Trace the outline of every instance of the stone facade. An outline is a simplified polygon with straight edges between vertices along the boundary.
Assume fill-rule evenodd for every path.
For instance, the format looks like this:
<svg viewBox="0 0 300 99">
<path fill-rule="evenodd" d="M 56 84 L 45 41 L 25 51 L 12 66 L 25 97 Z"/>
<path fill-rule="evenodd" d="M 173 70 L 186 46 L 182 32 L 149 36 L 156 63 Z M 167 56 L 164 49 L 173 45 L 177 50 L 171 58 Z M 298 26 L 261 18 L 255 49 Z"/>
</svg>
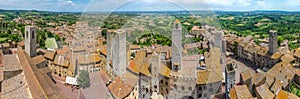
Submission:
<svg viewBox="0 0 300 99">
<path fill-rule="evenodd" d="M 182 61 L 182 30 L 181 25 L 179 20 L 176 20 L 174 23 L 173 29 L 172 32 L 172 70 L 175 70 L 176 71 L 181 69 L 181 66 L 180 68 Z"/>
<path fill-rule="evenodd" d="M 36 33 L 36 27 L 32 26 L 29 26 L 25 27 L 25 51 L 32 57 L 36 55 L 36 39 L 37 41 L 36 36 L 37 36 Z"/>
<path fill-rule="evenodd" d="M 232 63 L 228 64 L 227 64 L 225 68 L 225 88 L 226 96 L 228 99 L 228 95 L 231 88 L 235 85 L 235 80 L 236 82 L 235 77 L 235 70 L 234 69 L 235 65 Z"/>
<path fill-rule="evenodd" d="M 159 70 L 161 63 L 160 59 L 160 55 L 153 55 L 151 59 L 150 65 L 152 77 L 151 79 L 151 83 L 152 91 L 157 92 L 159 92 L 159 83 L 160 79 L 159 79 L 160 77 Z"/>
<path fill-rule="evenodd" d="M 196 93 L 197 91 L 197 97 L 194 99 L 211 99 L 211 98 L 210 96 L 215 94 L 221 92 L 221 90 L 222 82 L 220 81 L 217 82 L 205 84 L 198 84 L 196 88 L 197 88 L 196 91 L 197 89 Z"/>
<path fill-rule="evenodd" d="M 127 54 L 126 47 L 127 49 L 126 40 L 126 33 L 123 31 L 110 31 L 107 33 L 108 39 L 107 46 L 108 48 L 107 53 L 108 51 L 107 62 L 107 69 L 111 68 L 110 67 L 109 65 L 112 61 L 113 72 L 117 75 L 120 75 L 126 71 L 127 62 L 126 64 L 127 58 Z"/>
<path fill-rule="evenodd" d="M 273 30 L 270 30 L 269 35 L 269 52 L 272 54 L 276 53 L 277 49 L 278 42 L 276 41 L 278 41 L 277 38 L 277 31 Z"/>
</svg>

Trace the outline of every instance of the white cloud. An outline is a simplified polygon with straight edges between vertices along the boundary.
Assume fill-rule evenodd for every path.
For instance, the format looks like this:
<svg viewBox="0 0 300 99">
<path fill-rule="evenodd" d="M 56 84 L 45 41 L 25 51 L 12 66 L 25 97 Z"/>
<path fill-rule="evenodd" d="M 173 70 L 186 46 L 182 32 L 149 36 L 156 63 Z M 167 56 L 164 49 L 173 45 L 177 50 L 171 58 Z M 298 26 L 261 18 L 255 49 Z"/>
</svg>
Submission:
<svg viewBox="0 0 300 99">
<path fill-rule="evenodd" d="M 76 6 L 75 2 L 74 4 L 73 1 L 69 0 L 68 0 L 58 0 L 57 4 L 60 6 Z"/>
</svg>

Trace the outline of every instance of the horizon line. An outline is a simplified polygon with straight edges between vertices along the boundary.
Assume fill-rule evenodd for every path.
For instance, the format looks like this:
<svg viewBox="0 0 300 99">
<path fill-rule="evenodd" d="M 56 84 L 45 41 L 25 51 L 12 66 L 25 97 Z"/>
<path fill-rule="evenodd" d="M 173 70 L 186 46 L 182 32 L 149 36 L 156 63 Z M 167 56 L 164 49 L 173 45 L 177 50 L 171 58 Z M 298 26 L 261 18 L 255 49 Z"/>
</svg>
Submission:
<svg viewBox="0 0 300 99">
<path fill-rule="evenodd" d="M 200 11 L 207 12 L 209 11 L 214 12 L 265 12 L 263 11 L 270 12 L 300 12 L 300 10 L 271 10 L 161 10 L 163 11 L 155 10 L 147 10 L 143 11 L 139 10 L 133 11 L 135 10 L 127 10 L 129 11 L 123 10 L 107 11 L 56 11 L 44 10 L 40 10 L 30 9 L 32 10 L 26 9 L 0 9 L 1 12 L 1 10 L 4 11 L 30 11 L 45 12 L 62 13 L 104 13 L 121 12 L 202 12 Z"/>
</svg>

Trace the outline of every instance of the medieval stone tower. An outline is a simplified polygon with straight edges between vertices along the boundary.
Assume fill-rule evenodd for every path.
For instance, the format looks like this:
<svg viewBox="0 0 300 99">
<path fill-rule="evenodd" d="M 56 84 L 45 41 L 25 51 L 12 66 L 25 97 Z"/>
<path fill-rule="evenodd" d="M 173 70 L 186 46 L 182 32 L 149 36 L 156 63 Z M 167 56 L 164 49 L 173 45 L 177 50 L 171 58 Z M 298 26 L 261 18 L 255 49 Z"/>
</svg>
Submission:
<svg viewBox="0 0 300 99">
<path fill-rule="evenodd" d="M 276 53 L 277 49 L 278 42 L 277 41 L 277 31 L 275 30 L 270 30 L 269 33 L 269 52 L 272 54 Z"/>
<path fill-rule="evenodd" d="M 36 35 L 37 37 L 36 32 L 36 27 L 32 26 L 29 26 L 25 27 L 25 51 L 32 57 L 36 55 L 36 41 L 37 43 L 36 39 L 37 41 L 36 37 L 37 39 Z"/>
<path fill-rule="evenodd" d="M 174 23 L 172 31 L 172 69 L 173 71 L 177 71 L 181 69 L 182 55 L 182 30 L 181 25 L 179 20 L 176 20 Z"/>
<path fill-rule="evenodd" d="M 151 69 L 151 75 L 152 73 L 151 82 L 151 86 L 153 91 L 158 92 L 159 92 L 159 86 L 160 76 L 159 71 L 161 63 L 160 58 L 161 60 L 161 58 L 160 54 L 158 54 L 154 53 L 154 54 L 151 58 L 151 65 L 150 63 Z"/>
<path fill-rule="evenodd" d="M 126 67 L 127 53 L 126 48 L 127 50 L 126 41 L 126 33 L 123 31 L 109 31 L 107 34 L 107 38 L 108 40 L 107 45 L 108 49 L 107 64 L 108 62 L 107 70 L 109 70 L 109 65 L 112 61 L 113 73 L 116 74 L 118 76 L 126 72 Z"/>
</svg>

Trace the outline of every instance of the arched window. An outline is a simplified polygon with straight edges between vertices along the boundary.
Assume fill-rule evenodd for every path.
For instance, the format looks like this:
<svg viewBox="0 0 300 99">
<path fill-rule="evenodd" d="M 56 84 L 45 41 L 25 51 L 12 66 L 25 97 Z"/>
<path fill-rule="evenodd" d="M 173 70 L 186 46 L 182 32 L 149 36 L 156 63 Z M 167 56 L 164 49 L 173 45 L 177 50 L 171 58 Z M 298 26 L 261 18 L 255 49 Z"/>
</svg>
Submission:
<svg viewBox="0 0 300 99">
<path fill-rule="evenodd" d="M 183 85 L 181 88 L 184 92 L 185 89 Z"/>
</svg>

